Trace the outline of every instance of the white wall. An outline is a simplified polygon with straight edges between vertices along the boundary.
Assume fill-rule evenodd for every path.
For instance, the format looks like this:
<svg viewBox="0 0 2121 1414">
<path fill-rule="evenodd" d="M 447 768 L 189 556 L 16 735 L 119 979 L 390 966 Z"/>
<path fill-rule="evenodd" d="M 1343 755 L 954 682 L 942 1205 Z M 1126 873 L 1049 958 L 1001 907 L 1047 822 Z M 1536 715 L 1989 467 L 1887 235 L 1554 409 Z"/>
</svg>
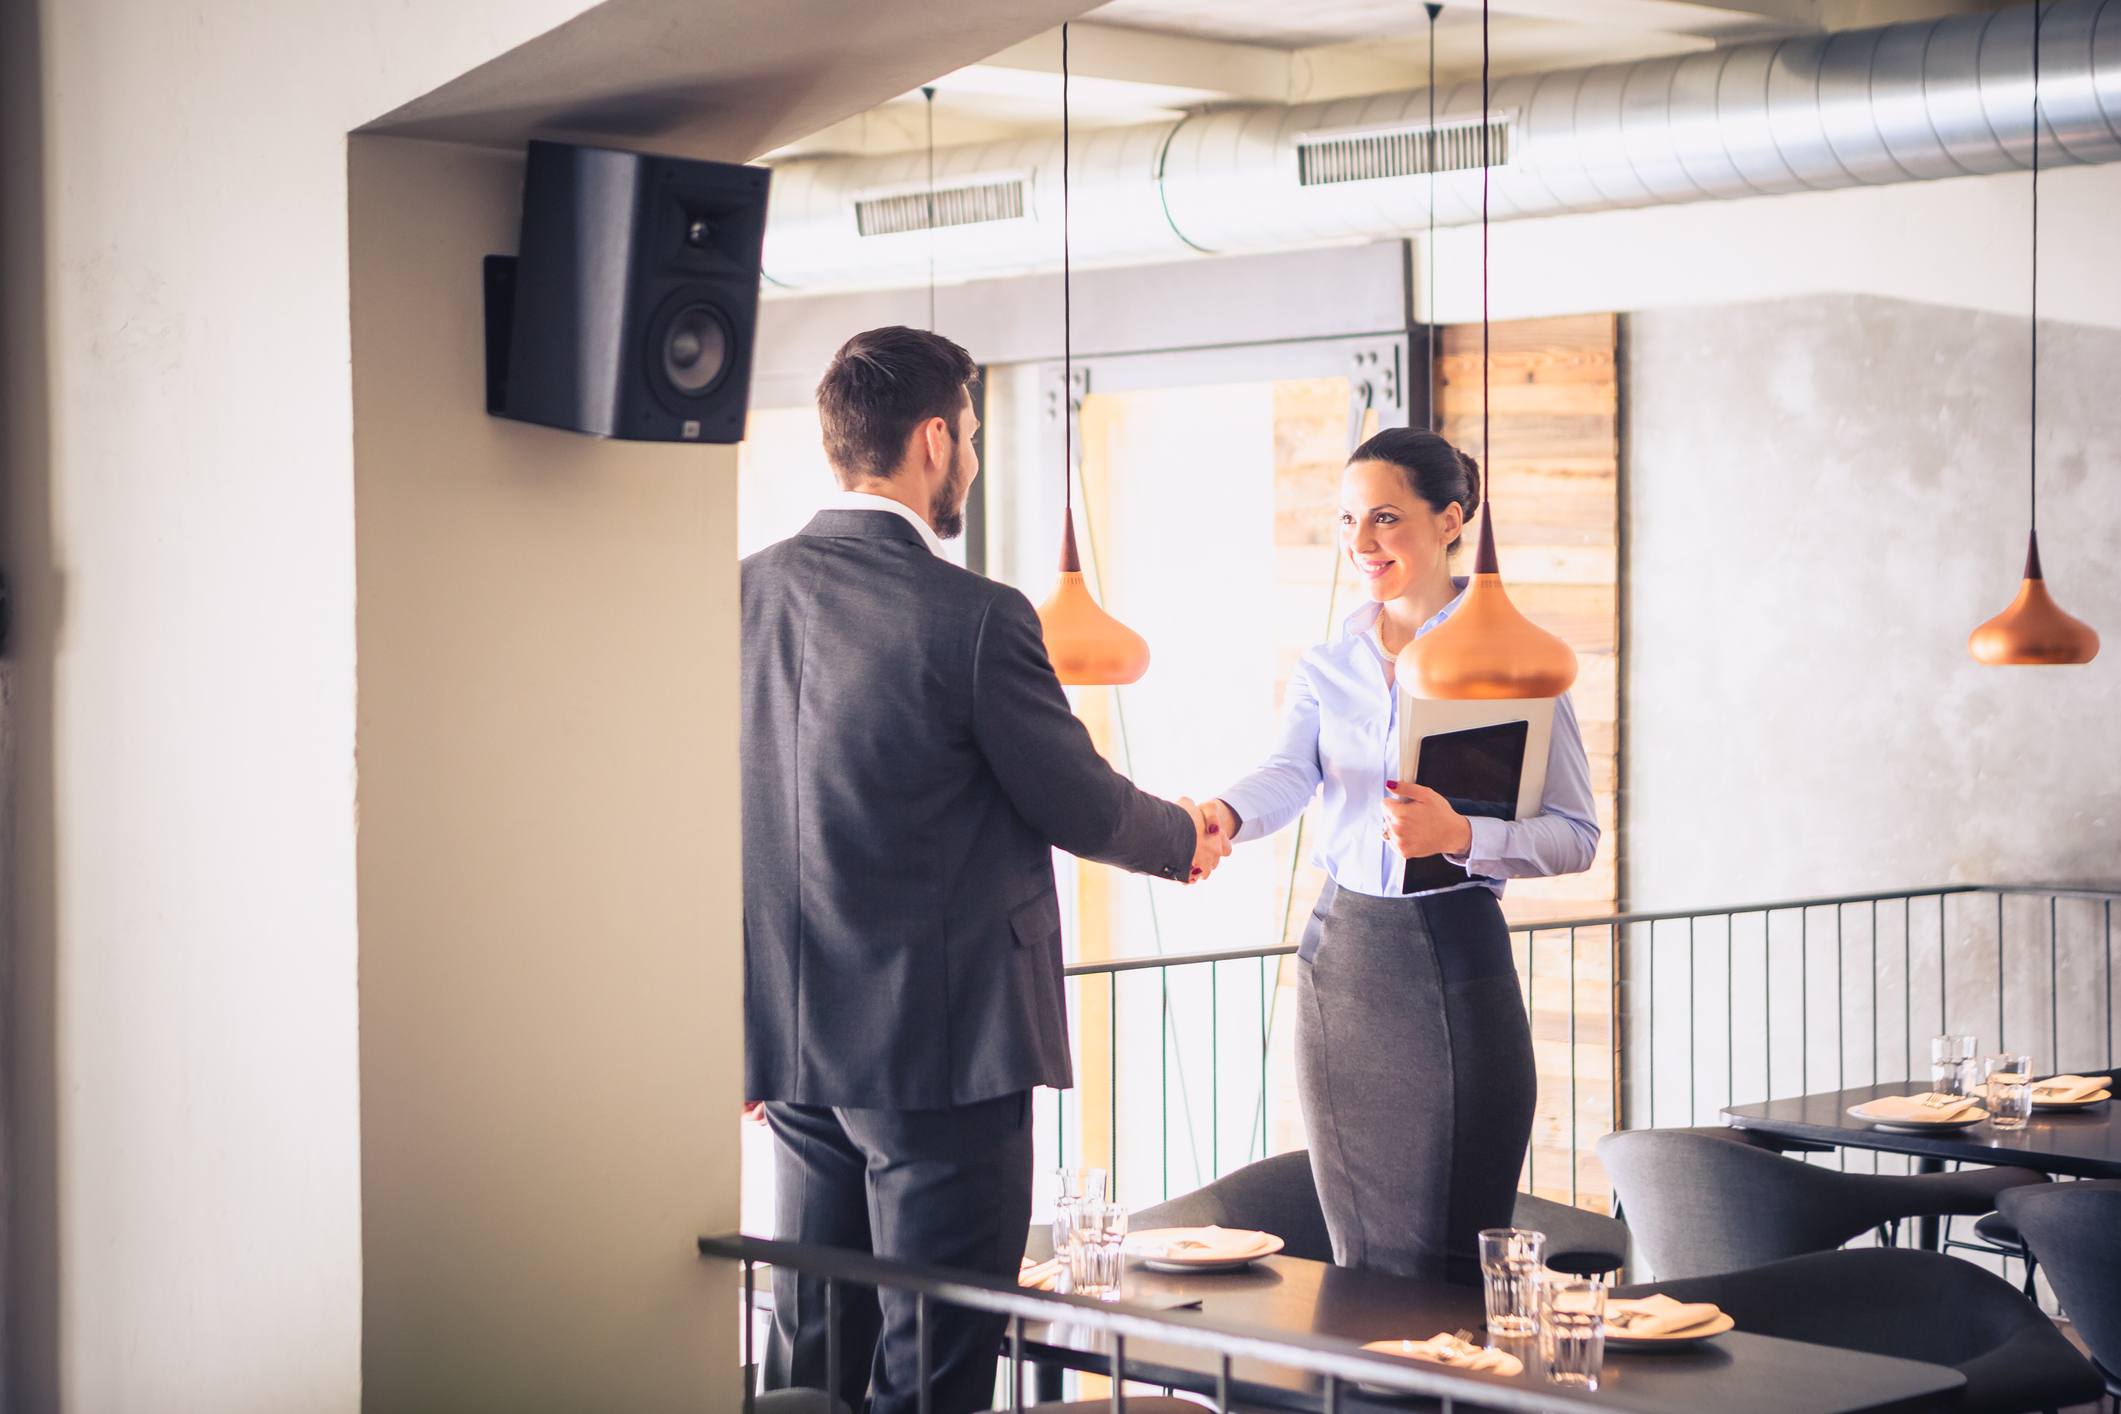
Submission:
<svg viewBox="0 0 2121 1414">
<path fill-rule="evenodd" d="M 484 411 L 479 256 L 514 247 L 522 168 L 512 153 L 364 136 L 351 149 L 360 789 L 359 888 L 365 1406 L 372 1408 L 700 1410 L 737 1389 L 729 1294 L 698 1261 L 692 1238 L 737 1227 L 736 1115 L 741 1093 L 737 783 L 736 448 L 617 443 L 489 418 Z"/>
<path fill-rule="evenodd" d="M 354 795 L 354 596 L 344 132 L 584 7 L 580 0 L 413 0 L 392 6 L 23 0 L 6 6 L 5 63 L 6 566 L 15 585 L 19 832 L 8 1024 L 11 1318 L 5 1395 L 11 1410 L 351 1410 L 358 1403 L 360 1309 Z"/>
</svg>

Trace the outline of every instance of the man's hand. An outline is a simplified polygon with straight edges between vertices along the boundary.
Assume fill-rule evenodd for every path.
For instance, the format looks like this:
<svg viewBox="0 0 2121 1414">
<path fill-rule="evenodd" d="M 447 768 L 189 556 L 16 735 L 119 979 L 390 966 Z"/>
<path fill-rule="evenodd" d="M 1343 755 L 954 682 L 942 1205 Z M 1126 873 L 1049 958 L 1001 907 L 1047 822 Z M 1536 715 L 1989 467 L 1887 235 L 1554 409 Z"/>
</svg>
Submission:
<svg viewBox="0 0 2121 1414">
<path fill-rule="evenodd" d="M 765 1101 L 744 1101 L 742 1107 L 743 1118 L 762 1127 L 767 1124 Z"/>
<path fill-rule="evenodd" d="M 1383 805 L 1383 834 L 1403 859 L 1435 855 L 1464 855 L 1471 845 L 1471 822 L 1453 809 L 1437 792 L 1417 784 L 1387 781 Z"/>
<path fill-rule="evenodd" d="M 1197 882 L 1206 878 L 1231 851 L 1230 831 L 1224 828 L 1219 818 L 1212 818 L 1189 798 L 1181 797 L 1177 802 L 1187 813 L 1196 830 L 1196 849 L 1188 882 Z M 1220 801 L 1210 801 L 1210 807 L 1220 807 Z"/>
</svg>

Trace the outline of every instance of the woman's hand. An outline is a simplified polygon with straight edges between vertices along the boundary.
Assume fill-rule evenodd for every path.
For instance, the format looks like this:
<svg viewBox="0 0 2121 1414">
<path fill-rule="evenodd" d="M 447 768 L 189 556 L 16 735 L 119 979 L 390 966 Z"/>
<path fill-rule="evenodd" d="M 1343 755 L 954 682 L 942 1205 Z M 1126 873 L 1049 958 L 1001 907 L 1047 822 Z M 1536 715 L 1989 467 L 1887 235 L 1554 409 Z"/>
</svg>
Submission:
<svg viewBox="0 0 2121 1414">
<path fill-rule="evenodd" d="M 1387 781 L 1383 802 L 1384 836 L 1403 858 L 1466 853 L 1471 843 L 1470 821 L 1454 810 L 1441 794 L 1417 784 Z"/>
</svg>

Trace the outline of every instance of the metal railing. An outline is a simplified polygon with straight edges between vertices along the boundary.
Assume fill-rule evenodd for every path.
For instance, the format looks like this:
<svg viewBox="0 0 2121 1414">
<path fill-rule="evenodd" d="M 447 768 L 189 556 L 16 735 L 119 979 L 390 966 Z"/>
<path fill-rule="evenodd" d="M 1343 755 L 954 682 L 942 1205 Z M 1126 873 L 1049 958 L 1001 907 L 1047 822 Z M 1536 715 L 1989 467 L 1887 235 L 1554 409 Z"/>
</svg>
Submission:
<svg viewBox="0 0 2121 1414">
<path fill-rule="evenodd" d="M 1441 1401 L 1441 1414 L 1452 1414 L 1460 1401 L 1483 1410 L 1541 1411 L 1577 1404 L 1627 1410 L 1626 1390 L 1595 1394 L 1559 1385 L 1516 1385 L 1367 1351 L 1355 1341 L 1221 1321 L 1187 1310 L 1152 1310 L 1093 1298 L 1032 1290 L 1008 1281 L 884 1260 L 854 1252 L 731 1234 L 698 1238 L 700 1255 L 742 1265 L 744 1362 L 747 1371 L 755 1364 L 754 1268 L 762 1263 L 824 1279 L 826 1311 L 837 1311 L 840 1286 L 886 1288 L 915 1294 L 919 1370 L 929 1370 L 929 1313 L 937 1303 L 1006 1316 L 1011 1411 L 1021 1408 L 1027 1322 L 1064 1322 L 1071 1332 L 1095 1332 L 1110 1339 L 1108 1363 L 1113 1414 L 1123 1414 L 1122 1391 L 1128 1376 L 1127 1340 L 1144 1339 L 1212 1354 L 1214 1373 L 1200 1378 L 1221 1414 L 1233 1410 L 1233 1363 L 1245 1358 L 1320 1376 L 1323 1409 L 1341 1409 L 1343 1389 L 1352 1384 L 1389 1393 L 1428 1396 Z M 824 1388 L 838 1389 L 836 1343 L 828 1338 Z M 931 1398 L 928 1379 L 918 1381 L 918 1408 L 925 1414 Z M 754 1395 L 747 1381 L 743 1409 L 750 1414 Z M 1152 1382 L 1162 1386 L 1174 1371 L 1162 1370 Z"/>
<path fill-rule="evenodd" d="M 1515 926 L 1511 932 L 1541 1065 L 1541 1121 L 1526 1163 L 1525 1188 L 1574 1203 L 1603 1201 L 1591 1145 L 1607 1130 L 1712 1123 L 1721 1108 L 1765 1099 L 1927 1077 L 1927 1034 L 1954 1031 L 1978 1034 L 1985 1050 L 2029 1050 L 2046 1071 L 2114 1065 L 2114 913 L 2121 886 L 1967 884 L 1688 910 L 1643 911 Z M 1154 1161 L 1154 1188 L 1167 1197 L 1271 1152 L 1269 1114 L 1284 1115 L 1270 1064 L 1279 1027 L 1275 1001 L 1292 944 L 1215 952 L 1159 955 L 1070 965 L 1074 1014 L 1101 989 L 1107 1050 L 1101 1144 L 1086 1144 L 1065 1092 L 1041 1104 L 1041 1168 L 1079 1166 L 1086 1150 L 1100 1150 L 1116 1190 L 1125 1166 L 1135 1202 L 1146 1192 L 1134 1169 Z M 1155 989 L 1155 1073 L 1130 1063 L 1146 1046 L 1147 1028 L 1121 1026 L 1122 1003 Z M 1249 1119 L 1241 1145 L 1227 1144 L 1231 1085 Z M 1136 1107 L 1154 1081 L 1155 1115 Z"/>
</svg>

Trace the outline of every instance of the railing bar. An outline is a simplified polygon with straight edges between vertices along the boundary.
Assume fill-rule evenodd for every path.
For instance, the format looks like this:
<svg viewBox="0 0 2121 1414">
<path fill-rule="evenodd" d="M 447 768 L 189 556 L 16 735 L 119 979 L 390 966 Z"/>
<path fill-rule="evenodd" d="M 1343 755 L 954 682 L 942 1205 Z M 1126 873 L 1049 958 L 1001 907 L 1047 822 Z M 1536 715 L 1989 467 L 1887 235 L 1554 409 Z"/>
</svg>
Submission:
<svg viewBox="0 0 2121 1414">
<path fill-rule="evenodd" d="M 1108 977 L 1108 1025 L 1109 1041 L 1108 1106 L 1109 1140 L 1107 1201 L 1117 1201 L 1118 1187 L 1117 1091 L 1119 1018 L 1117 1004 L 1117 972 Z"/>
<path fill-rule="evenodd" d="M 917 1292 L 915 1298 L 917 1338 L 917 1414 L 932 1414 L 932 1358 L 928 1312 L 928 1293 Z"/>
<path fill-rule="evenodd" d="M 1773 1097 L 1772 1071 L 1772 955 L 1773 911 L 1763 912 L 1763 1101 Z"/>
<path fill-rule="evenodd" d="M 1915 901 L 1910 899 L 1900 906 L 1900 1043 L 1908 1053 L 1900 1059 L 1900 1079 L 1915 1079 Z"/>
<path fill-rule="evenodd" d="M 1341 1383 L 1338 1376 L 1329 1372 L 1325 1377 L 1324 1386 L 1324 1414 L 1339 1414 L 1341 1406 Z"/>
<path fill-rule="evenodd" d="M 1020 1414 L 1022 1397 L 1023 1329 L 1024 1318 L 1019 1312 L 1010 1316 L 1011 1372 L 1009 1414 Z M 836 1397 L 836 1389 L 830 1392 Z"/>
<path fill-rule="evenodd" d="M 1263 958 L 1259 959 L 1260 990 L 1261 1038 L 1260 1050 L 1259 1157 L 1263 1160 L 1269 1153 L 1267 1098 L 1268 1092 L 1269 1053 L 1271 1042 L 1271 1022 L 1267 976 L 1267 960 Z"/>
<path fill-rule="evenodd" d="M 1054 1093 L 1056 1132 L 1056 1167 L 1063 1170 L 1067 1169 L 1065 1142 L 1065 1092 L 1057 1089 Z"/>
<path fill-rule="evenodd" d="M 1220 1156 L 1219 1129 L 1220 1106 L 1219 1101 L 1220 1061 L 1219 1032 L 1219 969 L 1216 964 L 1210 962 L 1211 1024 L 1211 1139 L 1209 1169 L 1209 1181 L 1222 1175 Z"/>
<path fill-rule="evenodd" d="M 1159 971 L 1160 993 L 1160 1095 L 1161 1201 L 1168 1201 L 1171 1195 L 1170 1179 L 1169 1072 L 1170 1027 L 1169 998 L 1169 968 Z"/>
<path fill-rule="evenodd" d="M 1698 1052 L 1697 1035 L 1696 976 L 1698 965 L 1698 951 L 1695 945 L 1695 924 L 1691 916 L 1688 920 L 1688 967 L 1687 971 L 1689 1036 L 1688 1055 L 1689 1101 L 1688 1124 L 1692 1125 L 1698 1121 Z"/>
<path fill-rule="evenodd" d="M 1802 984 L 1800 990 L 1800 1093 L 1809 1093 L 1809 966 L 1808 911 L 1799 909 L 1800 923 L 1800 975 Z"/>
<path fill-rule="evenodd" d="M 1986 892 L 2080 898 L 2096 901 L 2121 899 L 2121 890 L 2046 888 L 2023 886 L 1955 885 L 1930 889 L 1889 891 L 1877 894 L 1757 903 L 1692 913 L 1683 911 L 1639 912 L 1542 921 L 1541 928 L 1554 929 L 1685 920 L 1740 913 L 1890 901 Z M 1293 955 L 1298 945 L 1284 943 L 1259 947 L 1205 953 L 1167 954 L 1071 964 L 1064 968 L 1064 976 L 1069 977 L 1153 968 Z"/>
<path fill-rule="evenodd" d="M 1577 1114 L 1579 1106 L 1577 1038 L 1578 1014 L 1576 984 L 1578 966 L 1577 949 L 1577 929 L 1571 926 L 1568 933 L 1569 953 L 1569 1028 L 1568 1032 L 1569 1054 L 1568 1060 L 1569 1088 L 1569 1130 L 1571 1139 L 1569 1151 L 1569 1182 L 1570 1206 L 1575 1207 L 1578 1197 L 1578 1173 L 1579 1143 Z"/>
<path fill-rule="evenodd" d="M 1877 901 L 1873 900 L 1870 907 L 1870 937 L 1872 968 L 1870 989 L 1871 1017 L 1871 1040 L 1870 1081 L 1875 1085 L 1879 1082 L 1878 1064 L 1879 1044 L 1878 1021 L 1878 979 Z M 1876 1162 L 1876 1151 L 1874 1151 L 1874 1169 Z"/>
<path fill-rule="evenodd" d="M 1124 1414 L 1123 1392 L 1126 1366 L 1125 1351 L 1126 1336 L 1116 1333 L 1113 1337 L 1113 1351 L 1111 1365 L 1111 1381 L 1110 1400 L 1111 1414 Z"/>
<path fill-rule="evenodd" d="M 1726 1002 L 1727 1106 L 1735 1104 L 1735 1036 L 1734 1013 L 1735 969 L 1733 965 L 1734 949 L 1734 914 L 1726 914 Z"/>
<path fill-rule="evenodd" d="M 1656 927 L 1653 923 L 1649 928 L 1646 969 L 1648 980 L 1648 998 L 1646 1022 L 1648 1037 L 1648 1127 L 1655 1128 L 1657 1121 L 1655 1099 L 1656 1093 L 1657 1061 L 1655 1021 L 1657 1012 L 1656 965 Z"/>
<path fill-rule="evenodd" d="M 2006 1025 L 2004 935 L 2004 897 L 2000 891 L 1996 894 L 1997 1018 L 1997 1052 L 2006 1050 L 2005 1035 Z"/>
<path fill-rule="evenodd" d="M 2106 995 L 2106 1057 L 2109 1070 L 2114 1066 L 2113 986 L 2112 902 L 2108 900 L 2104 906 L 2104 924 Z"/>
<path fill-rule="evenodd" d="M 1216 1407 L 1219 1414 L 1232 1414 L 1230 1394 L 1232 1359 L 1228 1353 L 1222 1353 L 1219 1358 L 1216 1386 Z"/>
<path fill-rule="evenodd" d="M 754 1325 L 756 1317 L 755 1286 L 755 1260 L 746 1257 L 742 1262 L 744 1296 L 743 1359 L 745 1373 L 743 1406 L 744 1414 L 752 1414 L 755 1404 L 755 1388 L 757 1380 Z"/>
<path fill-rule="evenodd" d="M 2050 1074 L 2062 1070 L 2062 1063 L 2059 1033 L 2059 985 L 2057 951 L 2057 901 L 2052 895 L 2049 899 L 2050 956 Z"/>
<path fill-rule="evenodd" d="M 1950 1027 L 1948 1017 L 1948 974 L 1947 970 L 1948 952 L 1946 920 L 1947 906 L 1946 896 L 1940 893 L 1937 897 L 1940 995 L 1939 1000 L 1939 1034 L 1950 1034 Z"/>
<path fill-rule="evenodd" d="M 1527 954 L 1525 978 L 1525 997 L 1529 1030 L 1534 1036 L 1535 1073 L 1534 1078 L 1535 1100 L 1534 1139 L 1528 1144 L 1525 1162 L 1526 1192 L 1536 1193 L 1536 1174 L 1538 1095 L 1539 1088 L 1537 1058 L 1536 1023 L 1536 1011 L 1534 1007 L 1534 991 L 1536 979 L 1536 930 L 1529 927 L 1525 930 Z"/>
<path fill-rule="evenodd" d="M 1846 1089 L 1845 1006 L 1846 981 L 1843 920 L 1842 909 L 1837 905 L 1835 913 L 1835 950 L 1837 977 L 1836 998 L 1837 1090 Z"/>
</svg>

